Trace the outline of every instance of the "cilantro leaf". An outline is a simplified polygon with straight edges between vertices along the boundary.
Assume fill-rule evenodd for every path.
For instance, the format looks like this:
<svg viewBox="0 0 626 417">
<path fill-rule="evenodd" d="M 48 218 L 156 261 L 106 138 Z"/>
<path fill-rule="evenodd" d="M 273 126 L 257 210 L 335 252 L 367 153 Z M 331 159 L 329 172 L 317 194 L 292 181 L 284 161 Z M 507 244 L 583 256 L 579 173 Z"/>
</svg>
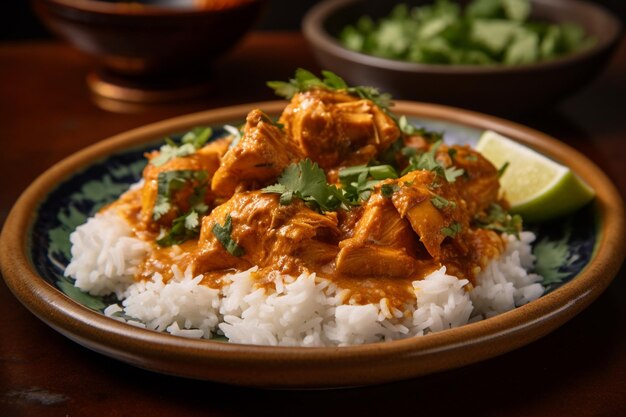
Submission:
<svg viewBox="0 0 626 417">
<path fill-rule="evenodd" d="M 180 243 L 198 236 L 200 231 L 200 216 L 205 214 L 209 208 L 204 202 L 207 186 L 208 173 L 203 170 L 176 170 L 174 171 L 167 171 L 159 173 L 157 180 L 157 197 L 153 211 L 153 220 L 157 220 L 172 209 L 171 196 L 176 191 L 191 183 L 195 183 L 192 194 L 188 197 L 189 211 L 174 219 L 170 230 L 162 229 L 160 235 L 155 242 L 161 246 L 169 246 Z"/>
<path fill-rule="evenodd" d="M 383 184 L 381 187 L 381 195 L 386 198 L 390 198 L 395 192 L 399 191 L 400 187 L 396 184 Z"/>
<path fill-rule="evenodd" d="M 475 217 L 474 223 L 477 227 L 495 231 L 501 233 L 505 233 L 516 236 L 519 240 L 519 234 L 522 228 L 522 218 L 518 215 L 511 215 L 498 204 L 493 202 L 489 207 L 485 213 L 482 213 Z"/>
<path fill-rule="evenodd" d="M 196 238 L 199 234 L 200 229 L 199 216 L 198 212 L 192 209 L 191 211 L 173 220 L 171 228 L 167 230 L 162 229 L 160 235 L 156 241 L 159 246 L 166 247 L 182 243 L 190 239 Z"/>
<path fill-rule="evenodd" d="M 190 181 L 202 182 L 208 178 L 208 172 L 204 170 L 173 170 L 169 171 L 160 172 L 157 178 L 157 196 L 155 204 L 153 208 L 153 220 L 157 220 L 171 210 L 171 196 L 173 192 L 181 189 Z"/>
<path fill-rule="evenodd" d="M 533 254 L 536 258 L 534 272 L 543 277 L 542 285 L 547 286 L 560 283 L 570 274 L 560 269 L 570 264 L 573 259 L 573 254 L 570 254 L 568 242 L 570 235 L 569 229 L 561 239 L 555 241 L 551 241 L 545 238 L 535 245 L 533 249 Z"/>
<path fill-rule="evenodd" d="M 208 140 L 212 135 L 212 129 L 209 127 L 196 127 L 184 135 L 180 141 L 184 144 L 191 144 L 196 149 L 198 149 L 205 145 Z"/>
<path fill-rule="evenodd" d="M 552 58 L 585 48 L 597 41 L 586 35 L 580 26 L 569 24 L 550 24 L 539 21 L 529 21 L 532 4 L 530 0 L 473 0 L 468 2 L 455 2 L 448 0 L 439 0 L 431 4 L 424 4 L 411 7 L 405 3 L 397 4 L 388 15 L 374 21 L 366 16 L 360 17 L 355 23 L 344 26 L 339 32 L 338 39 L 346 48 L 362 53 L 389 59 L 428 64 L 467 65 L 514 65 L 535 62 Z M 466 4 L 463 10 L 458 3 Z"/>
<path fill-rule="evenodd" d="M 450 237 L 454 237 L 462 231 L 462 226 L 459 222 L 455 222 L 450 225 L 446 227 L 441 228 L 441 233 L 445 236 Z"/>
<path fill-rule="evenodd" d="M 409 165 L 403 170 L 402 175 L 415 170 L 427 170 L 435 172 L 439 176 L 445 178 L 450 183 L 454 183 L 458 177 L 464 174 L 464 170 L 453 166 L 445 168 L 436 158 L 436 153 L 442 142 L 437 140 L 431 147 L 429 151 L 420 153 L 416 153 L 409 158 Z M 404 148 L 408 150 L 413 148 Z"/>
<path fill-rule="evenodd" d="M 212 135 L 212 129 L 209 127 L 197 127 L 184 134 L 179 145 L 169 138 L 166 138 L 166 144 L 161 147 L 158 155 L 150 160 L 151 164 L 158 167 L 163 165 L 173 158 L 180 157 L 184 157 L 194 153 L 205 144 Z"/>
<path fill-rule="evenodd" d="M 434 143 L 443 139 L 443 133 L 441 132 L 431 131 L 423 127 L 419 127 L 415 126 L 410 123 L 405 115 L 402 115 L 398 121 L 398 125 L 401 131 L 405 134 L 411 136 L 417 135 L 421 136 L 429 143 Z"/>
<path fill-rule="evenodd" d="M 232 229 L 232 218 L 229 213 L 226 218 L 225 222 L 223 226 L 218 223 L 215 223 L 212 229 L 212 232 L 225 249 L 233 256 L 239 257 L 245 254 L 245 252 L 243 248 L 237 244 L 237 242 L 233 240 L 231 235 Z"/>
<path fill-rule="evenodd" d="M 352 204 L 358 204 L 362 201 L 366 201 L 370 197 L 375 185 L 385 179 L 397 179 L 398 175 L 395 169 L 389 165 L 375 165 L 373 166 L 359 165 L 340 169 L 339 172 L 339 178 L 342 185 L 342 190 L 346 199 Z M 380 189 L 383 194 L 387 191 Z"/>
<path fill-rule="evenodd" d="M 433 205 L 434 206 L 438 209 L 442 209 L 448 207 L 454 208 L 456 207 L 456 203 L 454 201 L 448 200 L 441 196 L 437 195 L 434 195 L 430 200 Z"/>
<path fill-rule="evenodd" d="M 371 101 L 383 110 L 388 111 L 392 104 L 390 95 L 385 93 L 380 93 L 379 90 L 373 87 L 363 86 L 350 87 L 341 77 L 329 71 L 322 71 L 323 79 L 319 78 L 311 72 L 302 68 L 298 68 L 295 73 L 294 77 L 287 82 L 281 81 L 270 81 L 266 83 L 268 87 L 272 88 L 276 95 L 289 99 L 299 92 L 304 92 L 316 88 L 320 88 L 335 91 L 345 91 L 349 94 L 354 95 L 363 99 L 367 99 Z"/>
<path fill-rule="evenodd" d="M 289 205 L 292 201 L 294 196 L 318 208 L 322 211 L 334 211 L 346 201 L 341 190 L 334 186 L 327 183 L 325 173 L 318 165 L 307 158 L 296 163 L 293 163 L 286 168 L 278 179 L 278 183 L 261 189 L 266 193 L 276 193 L 281 194 L 280 202 L 284 205 Z"/>
</svg>

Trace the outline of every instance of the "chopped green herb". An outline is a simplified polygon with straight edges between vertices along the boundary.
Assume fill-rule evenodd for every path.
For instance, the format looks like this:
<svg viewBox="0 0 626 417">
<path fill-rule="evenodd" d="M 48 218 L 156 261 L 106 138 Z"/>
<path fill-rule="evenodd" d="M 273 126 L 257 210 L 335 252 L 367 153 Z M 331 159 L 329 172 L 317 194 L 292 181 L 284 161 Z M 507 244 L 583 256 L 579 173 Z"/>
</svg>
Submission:
<svg viewBox="0 0 626 417">
<path fill-rule="evenodd" d="M 180 145 L 177 145 L 174 141 L 169 138 L 166 138 L 166 145 L 161 146 L 159 155 L 151 159 L 150 163 L 158 167 L 163 165 L 173 158 L 180 157 L 184 157 L 194 153 L 205 144 L 212 135 L 212 129 L 208 127 L 197 127 L 188 132 L 182 137 Z"/>
<path fill-rule="evenodd" d="M 209 127 L 197 127 L 183 135 L 181 142 L 184 144 L 191 144 L 196 149 L 198 149 L 205 145 L 206 143 L 212 135 L 212 129 Z"/>
<path fill-rule="evenodd" d="M 534 272 L 543 277 L 542 285 L 547 286 L 561 283 L 570 273 L 561 271 L 561 268 L 569 265 L 574 261 L 574 256 L 570 254 L 568 242 L 570 235 L 569 227 L 562 239 L 551 241 L 545 238 L 535 245 L 533 249 L 533 254 L 536 258 Z"/>
<path fill-rule="evenodd" d="M 462 228 L 461 224 L 457 222 L 455 222 L 450 225 L 441 229 L 441 233 L 445 236 L 450 237 L 454 237 L 461 232 Z"/>
<path fill-rule="evenodd" d="M 339 174 L 339 178 L 342 185 L 342 189 L 345 199 L 354 204 L 358 204 L 362 201 L 366 201 L 369 198 L 374 187 L 380 180 L 389 179 L 394 179 L 399 178 L 396 171 L 391 165 L 376 165 L 372 166 L 360 165 L 340 169 Z"/>
<path fill-rule="evenodd" d="M 445 178 L 450 183 L 455 182 L 458 177 L 464 174 L 464 170 L 453 166 L 445 168 L 436 158 L 436 153 L 442 142 L 438 141 L 432 145 L 430 150 L 410 157 L 409 161 L 409 165 L 402 173 L 402 175 L 415 170 L 429 170 L 434 172 L 439 176 Z"/>
<path fill-rule="evenodd" d="M 408 121 L 407 117 L 403 115 L 398 119 L 398 125 L 401 131 L 405 134 L 411 136 L 418 135 L 423 137 L 427 142 L 432 143 L 436 142 L 443 139 L 443 133 L 441 132 L 431 131 L 423 127 L 418 127 L 413 125 Z"/>
<path fill-rule="evenodd" d="M 508 168 L 509 164 L 509 163 L 507 160 L 498 170 L 498 174 L 497 172 L 498 178 L 501 178 L 504 173 L 505 173 L 507 168 Z"/>
<path fill-rule="evenodd" d="M 173 192 L 181 189 L 190 181 L 202 182 L 206 180 L 208 176 L 207 170 L 174 170 L 172 171 L 165 171 L 158 174 L 157 181 L 157 196 L 152 215 L 153 220 L 157 220 L 171 209 L 171 196 Z"/>
<path fill-rule="evenodd" d="M 243 248 L 237 244 L 237 242 L 233 240 L 231 235 L 232 229 L 232 218 L 230 214 L 226 218 L 225 222 L 223 226 L 218 223 L 215 223 L 212 229 L 212 232 L 225 249 L 232 255 L 238 257 L 242 256 L 245 253 Z"/>
<path fill-rule="evenodd" d="M 339 34 L 339 40 L 346 48 L 367 54 L 390 59 L 429 64 L 460 65 L 519 65 L 551 59 L 589 47 L 596 41 L 586 35 L 580 26 L 571 24 L 554 24 L 528 20 L 531 13 L 531 2 L 527 0 L 473 0 L 463 9 L 455 2 L 448 0 L 437 0 L 433 4 L 410 7 L 403 3 L 397 4 L 388 15 L 375 22 L 368 16 L 362 16 L 352 25 L 345 26 Z"/>
<path fill-rule="evenodd" d="M 360 165 L 339 169 L 339 178 L 343 181 L 348 181 L 357 177 L 365 172 L 367 176 L 377 180 L 390 179 L 394 179 L 398 178 L 397 173 L 393 167 L 389 165 L 375 165 L 371 166 Z"/>
<path fill-rule="evenodd" d="M 396 184 L 383 184 L 381 187 L 381 195 L 386 198 L 390 198 L 395 192 L 399 191 L 400 187 Z"/>
<path fill-rule="evenodd" d="M 350 94 L 361 98 L 370 100 L 384 111 L 388 111 L 391 106 L 391 95 L 384 93 L 380 93 L 376 88 L 364 86 L 351 87 L 340 77 L 329 71 L 322 71 L 323 79 L 319 78 L 309 71 L 298 67 L 293 78 L 287 82 L 279 81 L 270 81 L 266 84 L 274 90 L 276 95 L 290 99 L 297 93 L 307 91 L 316 88 L 320 88 L 334 91 L 339 90 L 343 90 Z"/>
<path fill-rule="evenodd" d="M 436 195 L 430 199 L 431 203 L 438 209 L 442 209 L 448 207 L 454 208 L 456 207 L 456 203 L 454 201 L 448 200 L 441 196 L 437 195 Z"/>
<path fill-rule="evenodd" d="M 157 244 L 163 247 L 171 246 L 173 245 L 182 243 L 190 239 L 196 238 L 199 234 L 200 225 L 198 212 L 192 209 L 191 211 L 173 220 L 171 228 L 168 230 L 162 229 L 160 236 L 156 239 Z"/>
<path fill-rule="evenodd" d="M 401 153 L 406 157 L 410 157 L 409 158 L 417 155 L 417 153 L 418 153 L 416 148 L 410 147 L 409 148 L 408 146 L 401 149 Z"/>
<path fill-rule="evenodd" d="M 519 238 L 519 234 L 522 228 L 522 218 L 518 215 L 511 215 L 498 204 L 492 203 L 486 212 L 478 216 L 474 219 L 474 223 L 478 227 L 503 233 L 514 235 Z"/>
<path fill-rule="evenodd" d="M 158 220 L 162 216 L 167 213 L 173 208 L 171 202 L 172 193 L 183 188 L 185 185 L 194 184 L 193 191 L 188 198 L 189 210 L 172 221 L 172 225 L 170 229 L 162 229 L 160 235 L 156 241 L 161 246 L 170 246 L 175 244 L 179 244 L 187 240 L 199 236 L 200 226 L 200 216 L 205 214 L 208 210 L 208 206 L 204 202 L 207 185 L 208 172 L 202 170 L 177 170 L 173 171 L 167 171 L 159 173 L 157 180 L 157 197 L 152 215 L 154 220 Z"/>
<path fill-rule="evenodd" d="M 327 183 L 325 172 L 316 164 L 309 159 L 305 159 L 297 163 L 293 163 L 286 168 L 281 175 L 276 184 L 263 188 L 262 191 L 266 193 L 276 193 L 281 194 L 280 202 L 284 205 L 289 205 L 292 201 L 294 196 L 318 208 L 322 211 L 334 211 L 346 201 L 341 190 L 334 186 Z"/>
</svg>

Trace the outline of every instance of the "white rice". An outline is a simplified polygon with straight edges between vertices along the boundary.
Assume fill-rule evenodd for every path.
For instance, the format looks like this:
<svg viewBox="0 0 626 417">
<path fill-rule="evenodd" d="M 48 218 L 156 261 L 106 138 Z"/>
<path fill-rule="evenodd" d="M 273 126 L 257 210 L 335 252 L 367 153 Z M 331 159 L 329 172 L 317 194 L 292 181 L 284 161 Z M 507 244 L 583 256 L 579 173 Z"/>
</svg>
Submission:
<svg viewBox="0 0 626 417">
<path fill-rule="evenodd" d="M 477 276 L 477 286 L 468 292 L 468 281 L 446 274 L 445 266 L 413 284 L 416 301 L 400 310 L 390 307 L 387 298 L 377 304 L 359 305 L 344 304 L 348 292 L 329 281 L 308 273 L 295 277 L 272 272 L 273 287 L 259 288 L 255 286 L 253 274 L 258 274 L 257 268 L 228 275 L 225 279 L 227 283 L 220 291 L 201 284 L 202 275 L 194 277 L 189 268 L 184 272 L 172 266 L 173 278 L 165 284 L 160 273 L 154 273 L 151 280 L 137 281 L 133 279 L 137 267 L 150 249 L 146 243 L 133 237 L 131 227 L 111 210 L 90 219 L 71 235 L 72 259 L 64 274 L 75 279 L 78 288 L 95 295 L 116 294 L 121 301 L 104 309 L 106 315 L 133 325 L 184 337 L 209 338 L 223 334 L 233 343 L 293 346 L 341 346 L 386 341 L 422 335 L 462 325 L 507 311 L 540 297 L 545 289 L 539 283 L 541 277 L 527 272 L 535 264 L 530 244 L 534 239 L 532 232 L 522 232 L 519 240 L 513 236 L 507 236 L 506 251 Z"/>
<path fill-rule="evenodd" d="M 120 298 L 126 286 L 133 283 L 137 267 L 144 258 L 149 250 L 149 245 L 141 240 L 132 237 L 132 230 L 128 223 L 111 209 L 88 219 L 87 223 L 78 227 L 70 236 L 72 259 L 65 271 L 65 275 L 74 278 L 76 287 L 93 295 L 105 295 L 114 292 Z"/>
</svg>

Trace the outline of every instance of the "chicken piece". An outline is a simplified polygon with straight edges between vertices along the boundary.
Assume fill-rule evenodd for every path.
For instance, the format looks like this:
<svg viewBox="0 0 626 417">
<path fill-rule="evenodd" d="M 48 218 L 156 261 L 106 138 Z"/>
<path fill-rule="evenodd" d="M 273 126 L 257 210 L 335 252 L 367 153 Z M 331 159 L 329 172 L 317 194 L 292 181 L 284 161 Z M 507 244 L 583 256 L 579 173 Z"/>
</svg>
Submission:
<svg viewBox="0 0 626 417">
<path fill-rule="evenodd" d="M 199 273 L 232 268 L 242 270 L 254 265 L 265 267 L 269 266 L 284 273 L 298 274 L 306 269 L 317 270 L 333 260 L 337 252 L 336 241 L 339 235 L 336 214 L 321 214 L 307 207 L 301 200 L 295 199 L 288 205 L 279 205 L 279 194 L 266 194 L 259 191 L 238 192 L 228 201 L 214 209 L 212 213 L 203 218 L 197 256 L 194 262 L 194 273 Z M 229 215 L 231 219 L 231 238 L 244 252 L 239 256 L 235 256 L 227 251 L 212 231 L 216 224 L 224 226 Z"/>
<path fill-rule="evenodd" d="M 416 256 L 420 253 L 416 237 L 408 222 L 400 217 L 390 200 L 377 193 L 373 195 L 368 201 L 361 217 L 356 225 L 352 237 L 341 241 L 339 245 L 340 250 L 336 260 L 336 268 L 337 272 L 348 275 L 365 276 L 383 276 L 396 277 L 409 276 L 414 273 L 418 266 Z"/>
<path fill-rule="evenodd" d="M 399 137 L 400 132 L 395 122 L 370 100 L 359 99 L 344 92 L 321 89 L 314 89 L 302 93 L 296 94 L 284 111 L 279 122 L 284 125 L 286 131 L 300 147 L 306 156 L 318 163 L 324 170 L 341 166 L 356 165 L 369 162 Z"/>
<path fill-rule="evenodd" d="M 296 144 L 289 138 L 281 128 L 272 122 L 270 118 L 260 110 L 255 109 L 248 114 L 243 135 L 239 142 L 224 155 L 221 165 L 213 177 L 211 188 L 218 195 L 224 197 L 230 197 L 237 191 L 254 189 L 274 181 L 290 163 L 303 159 L 303 155 Z"/>
<path fill-rule="evenodd" d="M 464 170 L 464 175 L 456 180 L 455 186 L 461 198 L 465 200 L 468 212 L 473 216 L 487 208 L 498 199 L 499 187 L 498 171 L 494 165 L 480 154 L 467 146 L 450 146 L 442 145 L 437 153 L 437 159 L 446 167 L 454 166 L 455 168 Z"/>
<path fill-rule="evenodd" d="M 419 170 L 408 173 L 397 181 L 398 190 L 392 195 L 391 200 L 401 217 L 406 218 L 428 252 L 434 258 L 438 260 L 441 256 L 441 245 L 447 237 L 454 237 L 468 230 L 470 218 L 467 211 L 465 201 L 460 197 L 454 184 L 441 180 L 437 181 L 437 175 L 434 171 Z M 463 246 L 462 241 L 458 241 L 461 251 L 468 250 Z"/>
<path fill-rule="evenodd" d="M 183 157 L 176 157 L 159 166 L 148 163 L 143 172 L 144 183 L 141 193 L 141 204 L 140 221 L 147 230 L 157 231 L 162 226 L 170 226 L 173 220 L 189 210 L 189 197 L 194 193 L 194 189 L 206 181 L 204 197 L 205 204 L 212 206 L 215 196 L 208 189 L 211 178 L 219 167 L 221 158 L 228 148 L 231 139 L 223 138 L 211 142 L 190 155 Z M 159 217 L 158 220 L 154 220 L 153 212 L 158 194 L 158 178 L 160 173 L 170 171 L 205 171 L 204 180 L 192 180 L 187 182 L 180 188 L 174 191 L 171 196 L 171 209 Z M 150 161 L 159 155 L 159 150 L 146 155 Z"/>
<path fill-rule="evenodd" d="M 472 250 L 463 255 L 458 249 L 458 246 L 454 245 L 454 241 L 442 244 L 442 263 L 447 267 L 447 273 L 455 276 L 461 279 L 467 279 L 474 284 L 476 284 L 475 278 L 478 273 L 486 267 L 490 261 L 498 257 L 504 251 L 506 244 L 500 235 L 493 230 L 480 229 L 471 229 L 463 234 L 463 241 Z"/>
</svg>

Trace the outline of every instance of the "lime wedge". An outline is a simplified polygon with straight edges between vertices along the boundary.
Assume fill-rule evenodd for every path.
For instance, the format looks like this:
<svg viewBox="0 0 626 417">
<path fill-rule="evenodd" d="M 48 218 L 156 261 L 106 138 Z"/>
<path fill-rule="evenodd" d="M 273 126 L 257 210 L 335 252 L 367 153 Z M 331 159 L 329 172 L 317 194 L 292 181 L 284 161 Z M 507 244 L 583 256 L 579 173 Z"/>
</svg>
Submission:
<svg viewBox="0 0 626 417">
<path fill-rule="evenodd" d="M 485 131 L 475 148 L 481 153 L 499 169 L 508 162 L 508 166 L 500 179 L 503 195 L 511 205 L 511 212 L 519 214 L 528 222 L 540 222 L 568 214 L 583 206 L 594 197 L 594 191 L 572 172 L 569 168 L 557 163 L 529 148 L 513 141 L 492 131 Z"/>
</svg>

